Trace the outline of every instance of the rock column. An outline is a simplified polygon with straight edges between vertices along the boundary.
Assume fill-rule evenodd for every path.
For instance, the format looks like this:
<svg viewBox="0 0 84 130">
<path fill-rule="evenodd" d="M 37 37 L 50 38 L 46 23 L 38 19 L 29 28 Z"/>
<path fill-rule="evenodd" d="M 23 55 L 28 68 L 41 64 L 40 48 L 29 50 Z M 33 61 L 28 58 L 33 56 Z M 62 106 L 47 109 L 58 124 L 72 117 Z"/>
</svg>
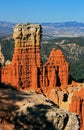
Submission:
<svg viewBox="0 0 84 130">
<path fill-rule="evenodd" d="M 38 85 L 40 81 L 39 82 L 39 77 L 38 73 L 40 69 L 41 64 L 40 49 L 41 32 L 41 27 L 40 25 L 32 24 L 19 24 L 14 27 L 14 32 L 13 36 L 15 41 L 15 45 L 14 52 L 11 65 L 5 66 L 2 70 L 2 82 L 8 83 L 12 85 L 13 86 L 17 87 L 19 89 L 35 89 L 39 87 Z M 6 76 L 10 77 L 9 78 L 6 82 Z M 4 71 L 6 70 L 7 72 Z"/>
</svg>

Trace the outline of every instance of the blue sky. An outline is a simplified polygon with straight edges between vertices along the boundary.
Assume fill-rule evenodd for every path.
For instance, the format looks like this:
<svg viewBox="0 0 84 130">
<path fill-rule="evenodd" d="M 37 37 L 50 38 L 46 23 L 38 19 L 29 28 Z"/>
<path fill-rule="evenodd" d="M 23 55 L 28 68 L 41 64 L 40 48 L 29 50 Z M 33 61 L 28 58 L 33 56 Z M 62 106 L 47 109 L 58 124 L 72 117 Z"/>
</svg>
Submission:
<svg viewBox="0 0 84 130">
<path fill-rule="evenodd" d="M 84 22 L 84 0 L 0 0 L 0 21 L 18 22 L 31 22 L 35 23 L 42 22 L 58 22 L 73 21 Z"/>
</svg>

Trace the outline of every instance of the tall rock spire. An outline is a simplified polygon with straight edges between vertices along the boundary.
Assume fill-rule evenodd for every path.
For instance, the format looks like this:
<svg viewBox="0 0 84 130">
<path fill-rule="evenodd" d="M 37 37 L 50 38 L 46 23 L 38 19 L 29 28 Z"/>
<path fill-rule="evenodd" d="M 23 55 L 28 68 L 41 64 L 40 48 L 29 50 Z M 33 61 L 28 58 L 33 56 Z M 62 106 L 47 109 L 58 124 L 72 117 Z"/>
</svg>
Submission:
<svg viewBox="0 0 84 130">
<path fill-rule="evenodd" d="M 41 62 L 40 49 L 41 33 L 42 33 L 41 26 L 37 24 L 19 24 L 14 27 L 14 32 L 13 37 L 15 41 L 15 45 L 14 52 L 11 64 L 10 64 L 6 66 L 2 69 L 2 82 L 4 82 L 13 85 L 11 86 L 15 86 L 19 89 L 22 89 L 26 90 L 31 88 L 35 89 L 40 88 L 44 91 L 45 88 L 47 92 L 47 86 L 48 88 L 48 89 L 53 88 L 54 88 L 57 86 L 61 87 L 59 86 L 64 85 L 65 87 L 68 83 L 69 73 L 69 66 L 65 59 L 64 55 L 63 54 L 60 50 L 53 49 L 50 54 L 49 60 L 48 60 L 43 66 Z"/>
<path fill-rule="evenodd" d="M 15 42 L 14 55 L 13 53 L 12 63 L 3 68 L 2 73 L 2 81 L 12 85 L 12 86 L 16 86 L 19 89 L 27 90 L 31 88 L 36 89 L 39 87 L 39 81 L 40 83 L 38 72 L 39 74 L 41 64 L 40 49 L 41 32 L 41 27 L 40 25 L 32 24 L 19 24 L 14 27 L 14 33 L 13 35 Z"/>
</svg>

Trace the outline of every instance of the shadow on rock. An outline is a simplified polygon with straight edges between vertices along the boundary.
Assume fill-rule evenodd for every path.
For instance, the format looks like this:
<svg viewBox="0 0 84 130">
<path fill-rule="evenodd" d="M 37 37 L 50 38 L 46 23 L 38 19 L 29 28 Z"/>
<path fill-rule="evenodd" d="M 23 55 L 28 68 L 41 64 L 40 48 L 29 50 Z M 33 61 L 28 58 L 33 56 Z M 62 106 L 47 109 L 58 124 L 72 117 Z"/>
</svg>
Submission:
<svg viewBox="0 0 84 130">
<path fill-rule="evenodd" d="M 30 96 L 29 94 L 18 91 L 15 89 L 11 88 L 11 86 L 4 86 L 0 88 L 0 122 L 0 130 L 34 130 L 65 130 L 67 128 L 69 130 L 71 130 L 73 125 L 73 129 L 75 130 L 79 130 L 74 128 L 78 127 L 76 122 L 78 121 L 77 117 L 74 115 L 64 111 L 65 110 L 58 109 L 57 106 L 50 104 L 52 105 L 46 104 L 48 103 L 47 101 L 42 103 L 37 103 L 39 104 L 34 103 L 34 98 L 32 101 L 33 92 Z M 16 102 L 20 102 L 20 101 L 25 104 L 24 102 L 26 97 L 27 98 L 26 101 L 27 101 L 26 104 L 28 104 L 24 110 L 25 105 L 21 106 L 20 105 L 16 105 Z M 29 107 L 28 100 L 30 101 L 29 103 L 34 105 L 30 106 Z M 39 101 L 39 93 L 37 96 Z M 24 107 L 23 108 L 23 109 L 20 108 Z"/>
<path fill-rule="evenodd" d="M 21 113 L 21 114 L 22 115 L 15 117 L 14 121 L 15 119 L 15 128 L 13 129 L 18 130 L 18 129 L 21 130 L 57 130 L 54 126 L 52 122 L 48 121 L 47 117 L 46 116 L 47 111 L 50 109 L 50 106 L 41 104 L 37 105 L 33 106 L 35 107 L 27 108 L 27 113 L 25 114 Z"/>
</svg>

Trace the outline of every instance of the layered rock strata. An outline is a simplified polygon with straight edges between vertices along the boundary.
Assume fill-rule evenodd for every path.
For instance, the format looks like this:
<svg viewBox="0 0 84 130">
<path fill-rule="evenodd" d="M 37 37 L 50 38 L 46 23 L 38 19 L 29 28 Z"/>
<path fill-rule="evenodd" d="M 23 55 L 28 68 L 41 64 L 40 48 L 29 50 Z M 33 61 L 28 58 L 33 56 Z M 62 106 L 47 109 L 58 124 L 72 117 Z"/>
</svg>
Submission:
<svg viewBox="0 0 84 130">
<path fill-rule="evenodd" d="M 80 123 L 81 129 L 82 130 L 84 130 L 84 86 L 83 88 L 79 88 L 75 91 L 73 93 L 72 99 L 69 107 L 69 111 L 72 112 L 73 112 L 80 116 L 81 124 Z"/>
<path fill-rule="evenodd" d="M 54 88 L 57 86 L 66 85 L 68 84 L 69 74 L 69 66 L 64 57 L 63 53 L 59 50 L 53 49 L 50 55 L 48 62 L 43 65 L 42 65 L 41 61 L 40 50 L 41 30 L 41 26 L 40 25 L 28 24 L 21 24 L 14 26 L 14 32 L 13 36 L 15 41 L 15 46 L 13 58 L 11 63 L 2 68 L 1 78 L 1 82 L 6 83 L 4 84 L 9 84 L 18 88 L 19 89 L 24 89 L 26 90 L 30 88 L 31 89 L 43 89 L 41 90 L 45 92 L 44 93 L 48 90 L 46 89 Z"/>
<path fill-rule="evenodd" d="M 53 48 L 51 52 L 48 60 L 43 66 L 43 91 L 45 87 L 46 91 L 49 89 L 49 90 L 54 88 L 55 89 L 56 87 L 60 87 L 61 86 L 66 87 L 68 85 L 69 75 L 69 65 L 66 61 L 64 56 L 61 50 L 57 50 Z"/>
<path fill-rule="evenodd" d="M 13 55 L 12 62 L 1 68 L 1 72 L 0 76 L 1 82 L 7 84 L 11 85 L 20 90 L 29 91 L 27 90 L 32 90 L 40 92 L 44 92 L 42 93 L 51 100 L 61 108 L 74 112 L 79 116 L 80 116 L 81 122 L 81 130 L 83 130 L 84 126 L 84 117 L 83 119 L 84 113 L 84 99 L 83 97 L 84 93 L 84 89 L 80 88 L 80 91 L 77 90 L 78 87 L 74 84 L 72 84 L 71 88 L 68 84 L 69 80 L 69 65 L 64 56 L 62 52 L 62 51 L 54 49 L 53 48 L 51 52 L 48 61 L 43 65 L 41 61 L 40 51 L 40 47 L 41 35 L 42 30 L 40 25 L 28 24 L 19 24 L 14 27 L 14 35 L 13 35 L 15 42 L 14 54 Z"/>
<path fill-rule="evenodd" d="M 30 24 L 26 25 L 22 24 L 20 25 L 16 25 L 14 28 L 14 35 L 13 35 L 15 42 L 15 46 L 14 53 L 11 64 L 8 65 L 2 68 L 2 73 L 1 82 L 3 82 L 7 84 L 9 84 L 18 88 L 19 89 L 23 89 L 28 90 L 26 89 L 32 88 L 37 89 L 35 88 L 39 87 L 39 77 L 38 75 L 41 64 L 40 51 L 40 47 L 41 31 L 41 26 L 39 25 Z"/>
</svg>

